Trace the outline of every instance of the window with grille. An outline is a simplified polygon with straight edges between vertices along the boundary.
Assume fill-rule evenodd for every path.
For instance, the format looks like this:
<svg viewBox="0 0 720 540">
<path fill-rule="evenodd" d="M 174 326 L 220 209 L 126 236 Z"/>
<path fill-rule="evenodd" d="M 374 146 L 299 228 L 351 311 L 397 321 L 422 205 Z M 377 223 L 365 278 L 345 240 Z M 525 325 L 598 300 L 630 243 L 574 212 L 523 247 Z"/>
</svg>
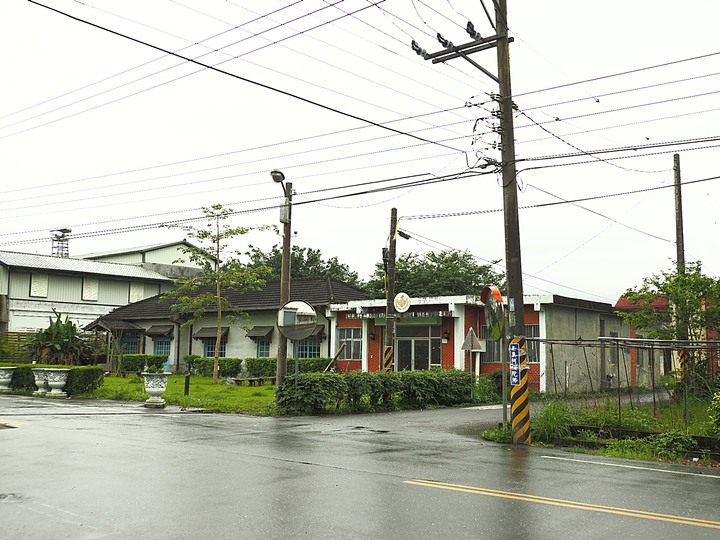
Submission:
<svg viewBox="0 0 720 540">
<path fill-rule="evenodd" d="M 362 356 L 362 328 L 337 328 L 337 337 L 338 349 L 344 342 L 345 346 L 338 358 L 344 360 L 360 360 Z"/>
<path fill-rule="evenodd" d="M 135 333 L 129 333 L 123 335 L 120 342 L 121 349 L 124 354 L 137 354 L 140 352 L 139 347 L 139 334 Z"/>
<path fill-rule="evenodd" d="M 215 355 L 216 342 L 216 338 L 203 338 L 204 346 L 204 357 L 208 358 L 212 357 L 213 359 Z M 218 353 L 218 357 L 225 357 L 226 351 L 226 344 L 225 340 L 220 340 L 220 347 Z"/>
<path fill-rule="evenodd" d="M 298 349 L 297 354 L 298 358 L 320 358 L 320 340 L 316 337 L 311 337 L 298 342 Z"/>
<path fill-rule="evenodd" d="M 265 358 L 270 357 L 270 340 L 266 338 L 258 338 L 257 341 L 257 358 Z"/>
<path fill-rule="evenodd" d="M 538 341 L 526 340 L 527 348 L 527 357 L 529 363 L 540 363 L 540 344 Z M 540 328 L 539 324 L 530 324 L 525 326 L 525 338 L 540 338 Z"/>
</svg>

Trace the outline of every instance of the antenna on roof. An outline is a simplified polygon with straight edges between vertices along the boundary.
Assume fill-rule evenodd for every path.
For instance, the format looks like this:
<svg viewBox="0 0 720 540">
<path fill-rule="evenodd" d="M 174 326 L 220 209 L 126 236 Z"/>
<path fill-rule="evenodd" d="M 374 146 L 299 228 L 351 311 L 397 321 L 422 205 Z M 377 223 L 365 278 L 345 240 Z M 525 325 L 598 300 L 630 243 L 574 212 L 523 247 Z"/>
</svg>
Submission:
<svg viewBox="0 0 720 540">
<path fill-rule="evenodd" d="M 53 233 L 52 240 L 52 256 L 56 257 L 65 258 L 69 258 L 69 248 L 68 243 L 69 241 L 67 236 L 72 230 L 68 228 L 63 228 L 50 231 Z"/>
</svg>

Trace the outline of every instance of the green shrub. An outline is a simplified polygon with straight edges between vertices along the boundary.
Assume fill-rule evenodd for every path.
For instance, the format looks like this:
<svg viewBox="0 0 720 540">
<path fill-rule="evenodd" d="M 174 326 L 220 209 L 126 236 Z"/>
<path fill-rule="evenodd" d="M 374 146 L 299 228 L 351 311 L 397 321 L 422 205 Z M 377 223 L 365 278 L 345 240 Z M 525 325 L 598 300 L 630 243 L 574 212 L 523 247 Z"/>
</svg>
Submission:
<svg viewBox="0 0 720 540">
<path fill-rule="evenodd" d="M 245 358 L 245 362 L 248 377 L 276 377 L 277 358 Z M 188 355 L 183 358 L 191 373 L 209 377 L 213 376 L 213 358 L 207 358 L 196 355 Z M 243 359 L 233 358 L 219 358 L 219 373 L 221 377 L 234 377 L 241 375 Z M 298 361 L 299 373 L 322 372 L 330 361 L 330 358 L 300 358 Z M 294 375 L 295 360 L 288 358 L 286 376 Z"/>
<path fill-rule="evenodd" d="M 653 415 L 652 410 L 636 408 L 623 407 L 620 417 L 622 426 L 618 425 L 618 413 L 617 404 L 607 401 L 605 404 L 596 406 L 592 408 L 582 408 L 577 411 L 576 415 L 578 424 L 604 428 L 616 428 L 621 427 L 625 429 L 641 431 L 655 431 L 661 429 L 661 424 Z"/>
<path fill-rule="evenodd" d="M 510 425 L 502 428 L 484 430 L 480 433 L 480 437 L 484 439 L 499 443 L 508 444 L 512 443 L 512 431 Z"/>
<path fill-rule="evenodd" d="M 496 391 L 498 396 L 502 396 L 502 390 L 503 386 L 502 382 L 503 378 L 503 373 L 501 369 L 496 369 L 487 374 L 487 377 L 494 383 Z M 509 390 L 510 386 L 510 381 L 509 379 L 510 375 L 509 370 L 506 374 L 506 386 Z"/>
<path fill-rule="evenodd" d="M 551 399 L 543 404 L 541 408 L 532 415 L 531 428 L 532 436 L 534 440 L 552 443 L 556 442 L 570 435 L 572 426 L 575 422 L 575 416 L 567 404 L 563 401 L 555 399 Z"/>
<path fill-rule="evenodd" d="M 69 395 L 85 393 L 89 393 L 102 386 L 104 378 L 104 371 L 102 367 L 98 366 L 66 366 L 70 370 L 67 381 L 63 391 Z M 18 365 L 13 374 L 13 378 L 10 385 L 11 389 L 30 393 L 36 390 L 34 375 L 32 371 L 33 368 L 57 368 L 57 365 L 28 364 Z"/>
<path fill-rule="evenodd" d="M 473 380 L 472 374 L 463 371 L 432 369 L 433 370 L 401 371 L 395 375 L 399 378 L 403 404 L 411 406 L 444 405 L 452 405 L 469 402 Z"/>
<path fill-rule="evenodd" d="M 331 373 L 300 373 L 297 377 L 291 376 L 285 378 L 276 395 L 276 402 L 280 411 L 292 414 L 319 414 L 329 407 L 337 406 L 347 395 L 347 385 L 344 376 Z"/>
<path fill-rule="evenodd" d="M 68 314 L 63 321 L 61 314 L 52 309 L 56 319 L 50 317 L 49 326 L 33 335 L 27 345 L 30 354 L 33 360 L 47 364 L 76 365 L 87 364 L 91 362 L 95 352 L 90 344 L 82 335 L 76 324 L 70 320 Z"/>
<path fill-rule="evenodd" d="M 711 403 L 707 410 L 708 415 L 710 423 L 710 430 L 713 435 L 720 438 L 720 392 L 716 392 L 713 396 Z"/>
<path fill-rule="evenodd" d="M 136 372 L 143 371 L 146 367 L 161 370 L 168 359 L 167 355 L 132 354 L 125 354 L 122 356 L 121 371 L 130 372 Z"/>
<path fill-rule="evenodd" d="M 474 401 L 478 403 L 496 403 L 501 401 L 501 392 L 498 392 L 495 383 L 487 377 L 481 375 L 476 382 L 474 390 Z"/>
<path fill-rule="evenodd" d="M 677 431 L 669 431 L 648 437 L 647 440 L 657 458 L 669 460 L 676 460 L 682 457 L 686 452 L 694 450 L 698 447 L 695 440 L 687 434 Z"/>
<path fill-rule="evenodd" d="M 249 377 L 276 377 L 277 360 L 276 358 L 245 358 Z"/>
</svg>

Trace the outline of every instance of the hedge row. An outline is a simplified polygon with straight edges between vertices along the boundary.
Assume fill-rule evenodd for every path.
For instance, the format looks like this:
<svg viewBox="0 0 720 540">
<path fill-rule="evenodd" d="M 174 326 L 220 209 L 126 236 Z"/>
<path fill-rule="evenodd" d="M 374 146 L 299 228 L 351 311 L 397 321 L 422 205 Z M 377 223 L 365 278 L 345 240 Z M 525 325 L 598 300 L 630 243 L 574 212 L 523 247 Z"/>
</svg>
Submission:
<svg viewBox="0 0 720 540">
<path fill-rule="evenodd" d="M 70 369 L 66 385 L 62 390 L 69 395 L 74 395 L 91 392 L 103 385 L 104 379 L 104 371 L 102 367 L 98 366 L 62 366 L 60 367 Z M 58 368 L 58 365 L 32 364 L 16 365 L 10 385 L 10 389 L 26 392 L 34 392 L 36 389 L 34 375 L 32 371 L 33 368 Z M 4 364 L 2 365 L 9 366 L 14 364 Z"/>
<path fill-rule="evenodd" d="M 277 358 L 219 358 L 219 377 L 235 377 L 239 376 L 256 377 L 276 377 Z M 213 369 L 214 359 L 202 357 L 195 355 L 189 355 L 184 357 L 186 365 L 191 373 L 209 377 L 213 376 Z M 330 361 L 330 358 L 300 358 L 298 371 L 302 373 L 317 372 L 322 372 Z M 293 374 L 295 368 L 294 359 L 288 359 L 287 371 L 288 375 Z M 245 365 L 245 372 L 243 368 L 243 361 Z"/>
<path fill-rule="evenodd" d="M 349 372 L 345 374 L 325 373 L 301 373 L 297 378 L 288 376 L 277 392 L 277 404 L 281 411 L 292 414 L 318 414 L 330 409 L 344 407 L 350 410 L 365 410 L 370 411 L 386 408 L 391 404 L 396 404 L 402 407 L 413 408 L 435 405 L 455 405 L 470 402 L 474 379 L 473 374 L 457 370 L 427 370 L 429 371 L 377 372 Z"/>
<path fill-rule="evenodd" d="M 121 371 L 130 372 L 137 372 L 142 371 L 146 368 L 153 368 L 157 370 L 161 370 L 168 359 L 167 355 L 132 354 L 131 354 L 123 354 L 120 369 Z"/>
</svg>

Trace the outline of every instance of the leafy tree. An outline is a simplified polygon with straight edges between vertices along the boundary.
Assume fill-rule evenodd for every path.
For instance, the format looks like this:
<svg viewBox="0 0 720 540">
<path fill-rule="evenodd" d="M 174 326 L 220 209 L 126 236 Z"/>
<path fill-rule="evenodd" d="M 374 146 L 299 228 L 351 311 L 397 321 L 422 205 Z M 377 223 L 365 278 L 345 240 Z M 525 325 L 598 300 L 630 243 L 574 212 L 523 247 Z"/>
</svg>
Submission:
<svg viewBox="0 0 720 540">
<path fill-rule="evenodd" d="M 179 316 L 183 321 L 182 326 L 191 324 L 199 319 L 209 310 L 215 309 L 217 317 L 217 330 L 213 370 L 213 383 L 217 385 L 219 370 L 219 354 L 221 342 L 223 315 L 228 323 L 233 324 L 241 320 L 247 321 L 248 317 L 239 306 L 232 305 L 226 294 L 230 291 L 240 293 L 260 289 L 264 284 L 270 269 L 263 266 L 250 266 L 242 264 L 237 257 L 223 258 L 229 240 L 245 234 L 252 229 L 241 227 L 231 227 L 224 222 L 232 213 L 232 209 L 216 204 L 210 207 L 202 207 L 206 220 L 205 226 L 188 226 L 182 227 L 189 237 L 195 240 L 198 245 L 191 245 L 183 248 L 184 255 L 201 269 L 192 277 L 180 277 L 175 280 L 175 288 L 161 296 L 163 300 L 172 301 L 171 311 Z M 235 251 L 234 256 L 241 255 Z"/>
<path fill-rule="evenodd" d="M 291 261 L 290 265 L 292 278 L 329 277 L 357 286 L 362 285 L 357 273 L 350 270 L 348 266 L 339 262 L 337 258 L 323 259 L 320 250 L 309 248 L 302 248 L 298 246 L 291 246 Z M 268 253 L 250 245 L 250 250 L 245 254 L 250 258 L 249 267 L 267 267 L 271 270 L 269 279 L 281 279 L 282 251 L 276 244 Z"/>
<path fill-rule="evenodd" d="M 702 340 L 707 331 L 718 331 L 720 327 L 720 281 L 702 273 L 700 262 L 686 264 L 682 272 L 675 269 L 662 272 L 643 279 L 642 285 L 628 290 L 624 295 L 633 307 L 631 311 L 619 312 L 625 322 L 633 326 L 650 338 L 677 340 Z M 705 379 L 707 366 L 697 365 L 695 355 L 691 355 L 687 371 L 693 379 Z M 658 308 L 658 300 L 665 300 L 670 305 L 665 309 Z"/>
<path fill-rule="evenodd" d="M 396 260 L 395 283 L 395 290 L 405 292 L 412 297 L 421 297 L 447 295 L 480 294 L 485 286 L 493 284 L 504 288 L 504 276 L 491 268 L 497 261 L 487 264 L 478 264 L 473 255 L 468 252 L 454 251 L 430 252 L 423 255 L 411 254 L 403 254 Z M 374 272 L 366 286 L 367 292 L 375 298 L 385 297 L 385 269 L 383 263 L 378 263 Z"/>
</svg>

